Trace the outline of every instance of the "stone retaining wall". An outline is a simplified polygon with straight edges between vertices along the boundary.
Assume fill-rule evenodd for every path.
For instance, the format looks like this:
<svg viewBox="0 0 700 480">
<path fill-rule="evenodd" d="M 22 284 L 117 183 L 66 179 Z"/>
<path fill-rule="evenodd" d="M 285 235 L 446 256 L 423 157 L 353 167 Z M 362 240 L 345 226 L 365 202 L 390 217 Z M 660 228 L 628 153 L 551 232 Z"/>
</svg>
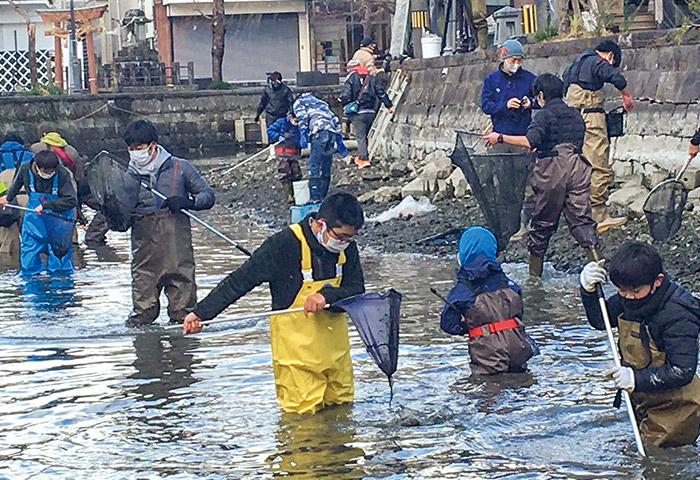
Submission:
<svg viewBox="0 0 700 480">
<path fill-rule="evenodd" d="M 671 169 L 687 159 L 687 142 L 700 124 L 700 40 L 697 33 L 690 35 L 669 30 L 665 33 L 653 32 L 611 37 L 623 47 L 622 69 L 635 100 L 635 111 L 626 116 L 626 136 L 613 140 L 612 153 L 617 174 L 643 173 L 648 176 L 659 169 Z M 425 60 L 408 60 L 402 67 L 409 80 L 409 84 L 381 143 L 380 150 L 388 159 L 411 160 L 421 165 L 448 154 L 454 147 L 456 129 L 482 131 L 489 119 L 481 111 L 479 103 L 483 78 L 496 68 L 498 63 L 495 52 L 476 52 Z M 537 74 L 550 72 L 560 75 L 569 63 L 586 48 L 595 46 L 601 39 L 593 38 L 531 45 L 526 46 L 525 68 Z M 621 105 L 619 93 L 612 86 L 606 86 L 608 109 Z"/>
<path fill-rule="evenodd" d="M 40 123 L 47 122 L 60 133 L 83 154 L 91 157 L 103 149 L 113 152 L 125 152 L 126 148 L 120 136 L 129 122 L 142 118 L 152 121 L 158 129 L 160 143 L 175 154 L 187 157 L 225 155 L 230 154 L 245 146 L 237 138 L 234 125 L 239 119 L 252 124 L 261 91 L 260 87 L 233 92 L 204 91 L 200 92 L 171 92 L 34 97 L 21 96 L 0 98 L 0 138 L 10 132 L 19 133 L 28 144 L 38 140 Z M 340 87 L 318 87 L 311 90 L 339 110 L 336 100 Z"/>
</svg>

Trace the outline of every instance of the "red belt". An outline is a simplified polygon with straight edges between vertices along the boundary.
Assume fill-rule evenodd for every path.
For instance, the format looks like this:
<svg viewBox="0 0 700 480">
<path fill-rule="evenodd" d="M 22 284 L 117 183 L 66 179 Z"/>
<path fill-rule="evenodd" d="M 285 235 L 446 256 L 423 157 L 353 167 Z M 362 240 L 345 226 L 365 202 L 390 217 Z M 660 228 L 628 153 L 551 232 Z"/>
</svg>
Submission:
<svg viewBox="0 0 700 480">
<path fill-rule="evenodd" d="M 491 334 L 502 331 L 510 329 L 516 328 L 520 325 L 518 321 L 514 318 L 504 320 L 500 321 L 491 323 L 470 329 L 469 329 L 468 333 L 470 338 L 478 337 L 484 335 L 484 327 L 488 327 L 488 332 Z"/>
<path fill-rule="evenodd" d="M 275 153 L 291 153 L 289 154 L 299 153 L 299 150 L 296 148 L 289 148 L 279 147 L 275 147 Z"/>
</svg>

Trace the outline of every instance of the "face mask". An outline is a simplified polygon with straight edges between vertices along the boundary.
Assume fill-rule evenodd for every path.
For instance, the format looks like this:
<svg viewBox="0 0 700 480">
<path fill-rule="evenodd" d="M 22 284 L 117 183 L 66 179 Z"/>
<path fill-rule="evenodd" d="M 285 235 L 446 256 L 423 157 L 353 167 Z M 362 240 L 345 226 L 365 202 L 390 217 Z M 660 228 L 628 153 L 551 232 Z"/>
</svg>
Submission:
<svg viewBox="0 0 700 480">
<path fill-rule="evenodd" d="M 520 68 L 520 64 L 514 63 L 510 63 L 506 61 L 504 63 L 505 68 L 509 73 L 513 74 L 517 72 Z"/>
<path fill-rule="evenodd" d="M 147 166 L 152 160 L 151 155 L 148 148 L 141 150 L 129 151 L 130 161 L 138 168 L 143 168 Z"/>
<path fill-rule="evenodd" d="M 50 173 L 46 173 L 41 170 L 37 168 L 37 173 L 42 179 L 47 180 L 51 179 L 55 174 L 55 171 L 54 171 Z"/>
<path fill-rule="evenodd" d="M 350 242 L 346 241 L 341 241 L 332 237 L 329 233 L 327 236 L 328 239 L 325 243 L 323 240 L 325 231 L 327 233 L 327 227 L 325 223 L 322 223 L 322 227 L 320 232 L 316 233 L 316 238 L 319 243 L 330 252 L 335 253 L 339 253 L 347 248 Z"/>
<path fill-rule="evenodd" d="M 281 86 L 281 83 L 277 82 L 272 82 L 271 85 L 274 90 L 278 90 Z"/>
</svg>

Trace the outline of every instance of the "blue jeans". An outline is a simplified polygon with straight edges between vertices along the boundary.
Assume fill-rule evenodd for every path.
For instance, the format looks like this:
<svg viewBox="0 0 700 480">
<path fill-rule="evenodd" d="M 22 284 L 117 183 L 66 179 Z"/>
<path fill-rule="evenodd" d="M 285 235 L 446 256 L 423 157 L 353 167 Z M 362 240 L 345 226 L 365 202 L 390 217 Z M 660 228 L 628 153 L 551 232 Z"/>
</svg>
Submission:
<svg viewBox="0 0 700 480">
<path fill-rule="evenodd" d="M 331 175 L 332 156 L 335 150 L 335 134 L 329 131 L 323 130 L 311 138 L 310 154 L 308 164 L 309 178 L 330 177 Z"/>
</svg>

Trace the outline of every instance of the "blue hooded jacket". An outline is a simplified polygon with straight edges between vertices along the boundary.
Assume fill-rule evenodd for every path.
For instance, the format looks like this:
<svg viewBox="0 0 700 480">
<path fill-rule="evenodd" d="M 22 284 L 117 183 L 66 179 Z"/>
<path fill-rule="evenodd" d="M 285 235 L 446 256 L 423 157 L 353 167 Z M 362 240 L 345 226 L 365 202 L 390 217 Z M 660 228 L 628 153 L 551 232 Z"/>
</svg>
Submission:
<svg viewBox="0 0 700 480">
<path fill-rule="evenodd" d="M 481 100 L 482 111 L 486 114 L 491 116 L 494 132 L 511 135 L 525 135 L 531 120 L 531 109 L 525 110 L 516 110 L 508 109 L 506 105 L 509 99 L 514 98 L 521 99 L 525 96 L 531 96 L 531 88 L 536 78 L 534 74 L 521 68 L 514 75 L 507 75 L 499 66 L 497 70 L 486 76 L 482 87 Z"/>
<path fill-rule="evenodd" d="M 0 171 L 16 168 L 21 164 L 29 161 L 34 158 L 34 153 L 25 149 L 24 146 L 17 142 L 12 141 L 8 141 L 0 145 Z"/>
<path fill-rule="evenodd" d="M 458 257 L 461 267 L 456 270 L 457 281 L 448 294 L 447 299 L 451 305 L 445 305 L 441 314 L 441 327 L 445 332 L 455 335 L 465 335 L 469 330 L 461 321 L 463 311 L 474 305 L 478 294 L 492 292 L 507 286 L 520 295 L 521 291 L 519 286 L 507 278 L 500 265 L 496 260 L 497 242 L 493 234 L 486 228 L 479 226 L 473 226 L 466 229 L 461 236 L 458 248 Z"/>
<path fill-rule="evenodd" d="M 276 142 L 284 138 L 286 143 L 290 143 L 299 148 L 301 148 L 300 141 L 300 131 L 298 125 L 292 124 L 289 116 L 279 119 L 267 127 L 267 131 L 268 139 L 272 142 Z M 291 132 L 291 136 L 285 139 L 283 134 Z"/>
<path fill-rule="evenodd" d="M 454 335 L 464 335 L 468 333 L 468 329 L 462 322 L 462 312 L 474 305 L 478 294 L 492 292 L 507 287 L 521 295 L 521 288 L 506 276 L 498 262 L 488 258 L 483 254 L 479 254 L 469 263 L 456 270 L 457 281 L 447 295 L 447 301 L 452 305 L 446 305 L 442 308 L 440 325 L 441 329 L 447 333 Z"/>
</svg>

